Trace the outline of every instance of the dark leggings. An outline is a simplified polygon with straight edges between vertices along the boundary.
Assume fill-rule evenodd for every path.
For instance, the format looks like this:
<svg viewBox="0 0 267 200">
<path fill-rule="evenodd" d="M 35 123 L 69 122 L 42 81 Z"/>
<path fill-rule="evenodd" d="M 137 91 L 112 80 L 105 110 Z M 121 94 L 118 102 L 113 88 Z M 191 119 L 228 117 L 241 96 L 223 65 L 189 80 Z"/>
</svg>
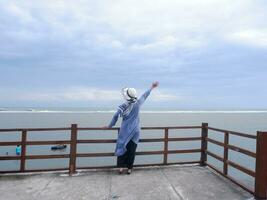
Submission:
<svg viewBox="0 0 267 200">
<path fill-rule="evenodd" d="M 122 155 L 117 157 L 117 166 L 121 168 L 123 167 L 127 167 L 128 169 L 132 169 L 133 167 L 134 160 L 135 158 L 135 154 L 137 146 L 136 142 L 135 144 L 131 139 L 126 146 L 127 151 Z"/>
</svg>

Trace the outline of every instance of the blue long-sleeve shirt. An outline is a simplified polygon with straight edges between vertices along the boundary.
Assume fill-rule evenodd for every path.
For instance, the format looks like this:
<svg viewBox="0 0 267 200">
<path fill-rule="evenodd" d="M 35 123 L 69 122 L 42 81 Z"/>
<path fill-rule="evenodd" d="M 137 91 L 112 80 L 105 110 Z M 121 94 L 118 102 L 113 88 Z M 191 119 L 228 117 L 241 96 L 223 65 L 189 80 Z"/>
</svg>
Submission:
<svg viewBox="0 0 267 200">
<path fill-rule="evenodd" d="M 139 112 L 142 105 L 145 101 L 149 95 L 152 89 L 148 89 L 136 102 L 132 103 L 127 102 L 120 105 L 117 111 L 114 115 L 109 125 L 110 128 L 114 126 L 116 123 L 119 117 L 122 117 L 122 121 L 118 137 L 115 151 L 115 155 L 118 156 L 123 155 L 126 151 L 126 147 L 127 143 L 131 140 L 136 143 L 138 143 L 139 139 L 140 131 L 140 121 Z"/>
</svg>

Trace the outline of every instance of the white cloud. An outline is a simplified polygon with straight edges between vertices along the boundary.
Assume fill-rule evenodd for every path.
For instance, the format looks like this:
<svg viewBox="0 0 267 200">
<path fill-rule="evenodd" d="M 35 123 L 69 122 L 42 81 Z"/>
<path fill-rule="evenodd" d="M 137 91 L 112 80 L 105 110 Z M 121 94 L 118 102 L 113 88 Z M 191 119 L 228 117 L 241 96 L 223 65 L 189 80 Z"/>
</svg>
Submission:
<svg viewBox="0 0 267 200">
<path fill-rule="evenodd" d="M 26 24 L 32 23 L 34 20 L 32 16 L 27 9 L 22 9 L 24 8 L 20 6 L 15 4 L 14 2 L 10 2 L 5 5 L 7 6 L 4 6 L 5 10 L 12 15 L 16 17 L 17 17 L 17 19 Z"/>
<path fill-rule="evenodd" d="M 65 88 L 46 91 L 22 91 L 14 89 L 10 89 L 8 93 L 0 92 L 0 99 L 3 101 L 7 101 L 16 99 L 18 101 L 25 101 L 46 102 L 50 102 L 57 101 L 55 102 L 68 101 L 76 102 L 85 101 L 105 102 L 114 101 L 119 101 L 123 100 L 120 90 L 106 89 L 95 88 L 77 87 L 71 87 L 69 88 Z M 151 95 L 151 101 L 172 101 L 180 99 L 174 95 L 165 92 L 159 91 L 153 91 Z M 142 91 L 141 93 L 138 95 L 142 95 Z M 137 90 L 140 91 L 144 90 Z"/>
<path fill-rule="evenodd" d="M 266 48 L 267 46 L 267 29 L 260 30 L 256 30 L 250 29 L 252 30 L 246 30 L 233 33 L 228 35 L 227 39 L 228 39 L 231 41 L 237 42 L 243 44 L 256 47 L 262 47 Z"/>
<path fill-rule="evenodd" d="M 21 92 L 14 90 L 8 94 L 1 94 L 0 96 L 2 100 L 10 100 L 15 99 L 21 101 L 109 101 L 116 100 L 120 99 L 120 95 L 119 91 L 113 90 L 106 90 L 94 88 L 82 88 L 77 87 L 73 88 L 63 89 L 44 91 L 27 91 Z"/>
<path fill-rule="evenodd" d="M 172 94 L 170 94 L 163 92 L 153 91 L 153 93 L 151 95 L 151 101 L 158 101 L 156 102 L 165 101 L 180 101 L 181 99 L 182 98 Z"/>
<path fill-rule="evenodd" d="M 65 1 L 61 0 L 57 1 L 48 0 L 44 1 L 5 1 L 1 2 L 3 19 L 7 21 L 12 21 L 8 28 L 1 33 L 15 40 L 19 38 L 23 40 L 30 38 L 44 39 L 65 40 L 72 43 L 82 45 L 89 48 L 98 48 L 109 47 L 119 51 L 134 51 L 147 52 L 157 51 L 164 53 L 178 49 L 189 49 L 202 48 L 208 46 L 212 39 L 219 38 L 224 39 L 230 33 L 234 33 L 231 41 L 248 40 L 252 43 L 259 44 L 254 38 L 261 35 L 259 30 L 265 26 L 266 10 L 263 5 L 264 1 L 244 0 L 204 0 L 181 1 L 173 0 L 146 0 L 142 1 L 130 0 L 106 1 L 102 0 L 96 1 Z M 239 31 L 245 28 L 253 29 L 255 33 L 244 33 Z M 262 36 L 264 41 L 266 36 Z M 146 38 L 146 42 L 141 41 Z"/>
<path fill-rule="evenodd" d="M 104 47 L 110 47 L 115 49 L 119 48 L 123 48 L 124 47 L 121 41 L 118 40 L 113 38 L 112 35 L 104 34 L 98 34 L 100 35 L 96 35 L 96 41 L 97 45 Z"/>
</svg>

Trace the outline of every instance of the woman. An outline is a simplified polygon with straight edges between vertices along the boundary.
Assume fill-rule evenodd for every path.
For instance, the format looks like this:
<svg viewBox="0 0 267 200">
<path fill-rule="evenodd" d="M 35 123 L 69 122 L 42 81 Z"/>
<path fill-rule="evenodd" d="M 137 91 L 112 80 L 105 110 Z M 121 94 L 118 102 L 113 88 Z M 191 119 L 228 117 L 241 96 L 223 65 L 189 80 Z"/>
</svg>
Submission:
<svg viewBox="0 0 267 200">
<path fill-rule="evenodd" d="M 123 88 L 122 91 L 123 96 L 126 102 L 119 106 L 117 111 L 114 115 L 109 125 L 109 126 L 103 128 L 109 128 L 113 127 L 116 123 L 118 119 L 118 117 L 122 117 L 122 121 L 116 145 L 115 154 L 117 157 L 117 165 L 120 169 L 119 168 L 119 173 L 123 173 L 123 166 L 128 168 L 127 174 L 131 174 L 135 157 L 135 153 L 138 141 L 139 141 L 140 129 L 140 125 L 139 112 L 142 105 L 152 90 L 160 84 L 158 82 L 154 82 L 149 90 L 148 90 L 137 100 L 136 92 L 134 88 Z"/>
</svg>

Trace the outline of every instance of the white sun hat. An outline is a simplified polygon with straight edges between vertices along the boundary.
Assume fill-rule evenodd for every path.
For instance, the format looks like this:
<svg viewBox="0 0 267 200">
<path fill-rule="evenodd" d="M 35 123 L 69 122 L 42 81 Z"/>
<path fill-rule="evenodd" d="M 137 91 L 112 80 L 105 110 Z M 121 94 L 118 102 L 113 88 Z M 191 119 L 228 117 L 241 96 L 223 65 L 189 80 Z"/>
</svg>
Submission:
<svg viewBox="0 0 267 200">
<path fill-rule="evenodd" d="M 124 98 L 124 99 L 128 101 L 137 99 L 137 93 L 135 89 L 134 88 L 130 88 L 126 87 L 124 88 L 122 88 L 122 94 Z"/>
</svg>

